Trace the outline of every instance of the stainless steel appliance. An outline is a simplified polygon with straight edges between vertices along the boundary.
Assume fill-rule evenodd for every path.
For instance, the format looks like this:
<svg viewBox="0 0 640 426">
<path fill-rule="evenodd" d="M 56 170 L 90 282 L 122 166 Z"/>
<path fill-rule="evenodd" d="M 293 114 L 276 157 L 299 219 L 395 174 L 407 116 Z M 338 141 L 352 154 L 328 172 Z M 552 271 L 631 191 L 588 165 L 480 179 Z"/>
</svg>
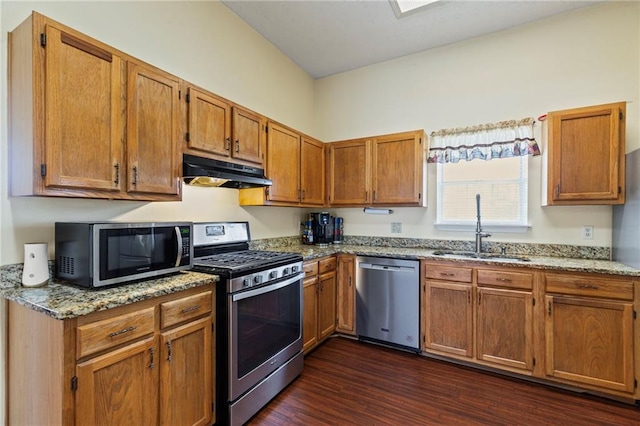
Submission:
<svg viewBox="0 0 640 426">
<path fill-rule="evenodd" d="M 220 275 L 221 279 L 216 292 L 216 378 L 217 419 L 221 424 L 240 425 L 248 420 L 303 371 L 302 343 L 302 281 L 304 276 L 301 254 L 249 250 L 248 245 L 250 238 L 248 222 L 194 223 L 194 270 Z"/>
<path fill-rule="evenodd" d="M 613 260 L 635 268 L 640 268 L 640 150 L 636 150 L 626 154 L 626 201 L 624 205 L 617 205 L 613 207 L 612 246 L 612 256 Z"/>
<path fill-rule="evenodd" d="M 140 223 L 118 222 L 55 222 L 55 277 L 59 280 L 86 287 L 100 287 L 164 275 L 191 268 L 193 255 L 192 236 L 192 222 L 150 222 Z"/>
<path fill-rule="evenodd" d="M 265 177 L 263 169 L 255 167 L 185 154 L 183 156 L 183 178 L 186 184 L 197 186 L 244 188 L 260 187 L 272 185 L 272 181 Z"/>
<path fill-rule="evenodd" d="M 366 340 L 398 347 L 403 349 L 419 352 L 419 309 L 420 303 L 419 280 L 419 261 L 413 260 L 358 256 L 356 260 L 357 265 L 356 286 L 357 295 L 356 304 L 356 333 L 361 340 Z"/>
</svg>

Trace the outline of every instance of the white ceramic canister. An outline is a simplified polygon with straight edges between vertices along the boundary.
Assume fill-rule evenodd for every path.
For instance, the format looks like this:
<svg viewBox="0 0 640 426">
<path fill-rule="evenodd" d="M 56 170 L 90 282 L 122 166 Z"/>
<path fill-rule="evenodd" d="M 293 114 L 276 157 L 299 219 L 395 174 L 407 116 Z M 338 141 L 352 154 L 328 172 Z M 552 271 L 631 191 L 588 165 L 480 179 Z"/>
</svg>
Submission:
<svg viewBox="0 0 640 426">
<path fill-rule="evenodd" d="M 24 246 L 24 259 L 22 279 L 23 286 L 28 287 L 36 287 L 46 285 L 49 279 L 48 256 L 48 243 L 26 243 Z"/>
</svg>

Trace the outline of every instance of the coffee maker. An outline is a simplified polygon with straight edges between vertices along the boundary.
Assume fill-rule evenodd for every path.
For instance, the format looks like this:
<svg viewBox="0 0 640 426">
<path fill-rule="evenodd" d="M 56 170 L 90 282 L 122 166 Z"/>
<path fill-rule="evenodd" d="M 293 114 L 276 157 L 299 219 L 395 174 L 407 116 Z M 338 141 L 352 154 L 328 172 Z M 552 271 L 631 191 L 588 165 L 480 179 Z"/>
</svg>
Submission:
<svg viewBox="0 0 640 426">
<path fill-rule="evenodd" d="M 325 247 L 329 244 L 333 242 L 333 222 L 329 212 L 314 212 L 316 213 L 311 213 L 312 221 L 314 244 Z"/>
</svg>

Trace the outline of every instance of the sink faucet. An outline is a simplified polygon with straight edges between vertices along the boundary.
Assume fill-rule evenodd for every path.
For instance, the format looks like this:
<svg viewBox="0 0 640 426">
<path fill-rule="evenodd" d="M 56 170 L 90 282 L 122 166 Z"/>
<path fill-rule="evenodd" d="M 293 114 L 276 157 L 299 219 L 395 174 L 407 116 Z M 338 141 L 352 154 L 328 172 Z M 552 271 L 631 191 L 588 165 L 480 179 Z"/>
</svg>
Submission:
<svg viewBox="0 0 640 426">
<path fill-rule="evenodd" d="M 480 205 L 480 194 L 476 194 L 477 219 L 477 223 L 475 237 L 475 252 L 479 255 L 482 251 L 482 239 L 486 237 L 490 237 L 491 234 L 482 232 L 481 220 Z"/>
</svg>

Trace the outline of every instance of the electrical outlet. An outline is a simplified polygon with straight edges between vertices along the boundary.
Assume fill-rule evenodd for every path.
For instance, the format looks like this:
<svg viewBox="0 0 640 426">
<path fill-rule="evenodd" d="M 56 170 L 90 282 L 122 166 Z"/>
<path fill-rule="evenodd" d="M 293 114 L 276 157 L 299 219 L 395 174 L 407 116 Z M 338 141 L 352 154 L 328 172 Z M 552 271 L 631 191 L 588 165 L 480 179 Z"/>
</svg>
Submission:
<svg viewBox="0 0 640 426">
<path fill-rule="evenodd" d="M 391 222 L 391 233 L 402 233 L 402 223 L 400 222 Z"/>
<path fill-rule="evenodd" d="M 594 226 L 592 225 L 583 225 L 582 230 L 582 238 L 585 239 L 593 239 L 594 230 Z"/>
</svg>

